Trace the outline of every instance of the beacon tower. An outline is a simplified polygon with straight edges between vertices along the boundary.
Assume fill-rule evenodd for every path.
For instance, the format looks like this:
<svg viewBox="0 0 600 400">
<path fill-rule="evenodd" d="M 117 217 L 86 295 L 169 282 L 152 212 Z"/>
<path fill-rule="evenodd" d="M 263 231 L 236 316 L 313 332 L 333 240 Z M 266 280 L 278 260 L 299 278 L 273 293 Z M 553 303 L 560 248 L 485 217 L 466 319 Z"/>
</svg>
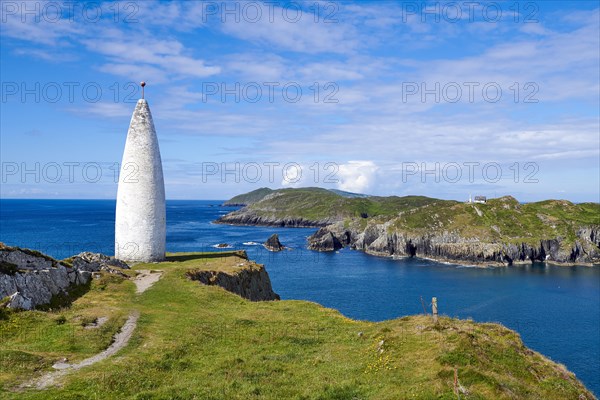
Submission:
<svg viewBox="0 0 600 400">
<path fill-rule="evenodd" d="M 156 133 L 148 103 L 143 97 L 144 82 L 142 82 L 142 99 L 138 100 L 132 116 L 128 132 L 120 171 L 117 196 L 115 230 L 115 257 L 127 261 L 147 262 L 164 260 L 165 256 L 166 236 L 166 214 L 164 182 L 161 157 Z"/>
</svg>

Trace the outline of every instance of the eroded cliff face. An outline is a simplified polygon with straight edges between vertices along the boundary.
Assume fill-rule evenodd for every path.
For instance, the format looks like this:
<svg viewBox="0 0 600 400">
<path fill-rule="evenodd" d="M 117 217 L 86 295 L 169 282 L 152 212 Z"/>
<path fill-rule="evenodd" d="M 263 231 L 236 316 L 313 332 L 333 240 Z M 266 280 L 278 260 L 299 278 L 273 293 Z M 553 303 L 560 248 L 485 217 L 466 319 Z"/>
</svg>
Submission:
<svg viewBox="0 0 600 400">
<path fill-rule="evenodd" d="M 369 224 L 363 229 L 355 227 L 344 227 L 344 223 L 336 223 L 320 229 L 308 239 L 310 249 L 321 251 L 331 251 L 346 246 L 375 255 L 395 257 L 416 256 L 451 262 L 482 264 L 509 265 L 516 263 L 542 261 L 566 264 L 600 264 L 600 227 L 582 227 L 577 232 L 577 238 L 572 246 L 566 245 L 565 240 L 561 238 L 542 240 L 538 244 L 518 243 L 484 242 L 476 238 L 465 238 L 453 233 L 435 231 L 425 235 L 413 234 L 396 229 L 389 229 L 388 223 Z"/>
<path fill-rule="evenodd" d="M 319 220 L 310 220 L 302 218 L 286 217 L 281 217 L 281 218 L 271 215 L 263 215 L 244 207 L 243 209 L 231 212 L 221 217 L 214 222 L 218 223 L 236 225 L 260 226 L 283 227 L 324 227 L 339 221 L 339 218 L 334 218 Z"/>
<path fill-rule="evenodd" d="M 68 260 L 74 264 L 72 266 L 35 251 L 13 247 L 6 246 L 0 243 L 0 299 L 9 297 L 6 307 L 18 309 L 31 310 L 38 306 L 50 303 L 53 296 L 66 293 L 75 286 L 88 284 L 92 278 L 92 273 L 101 270 L 111 269 L 110 266 L 116 266 L 120 268 L 128 268 L 127 264 L 103 255 L 91 253 L 83 253 Z"/>
<path fill-rule="evenodd" d="M 257 264 L 246 259 L 239 263 L 237 267 L 230 272 L 209 270 L 192 270 L 187 272 L 188 278 L 199 281 L 206 285 L 214 285 L 219 286 L 226 290 L 252 301 L 259 301 L 278 300 L 281 298 L 273 291 L 269 276 L 263 265 Z"/>
</svg>

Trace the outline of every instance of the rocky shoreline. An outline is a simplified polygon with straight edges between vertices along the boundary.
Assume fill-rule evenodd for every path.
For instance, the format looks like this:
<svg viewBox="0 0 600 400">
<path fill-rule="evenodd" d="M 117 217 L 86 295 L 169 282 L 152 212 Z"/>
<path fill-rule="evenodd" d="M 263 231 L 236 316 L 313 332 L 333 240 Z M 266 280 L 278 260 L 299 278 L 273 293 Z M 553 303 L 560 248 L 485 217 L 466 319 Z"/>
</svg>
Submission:
<svg viewBox="0 0 600 400">
<path fill-rule="evenodd" d="M 214 223 L 243 226 L 255 226 L 278 227 L 309 228 L 316 228 L 325 227 L 331 224 L 339 221 L 339 219 L 331 218 L 320 220 L 312 220 L 301 218 L 286 217 L 281 218 L 270 216 L 261 215 L 250 210 L 243 209 L 231 212 L 217 219 Z"/>
<path fill-rule="evenodd" d="M 298 218 L 278 218 L 258 215 L 250 211 L 242 209 L 228 214 L 218 219 L 216 223 L 244 226 L 291 227 L 320 228 L 308 238 L 308 249 L 323 252 L 335 251 L 346 247 L 376 256 L 389 257 L 416 257 L 449 263 L 478 266 L 501 266 L 544 262 L 563 266 L 580 265 L 591 266 L 600 264 L 600 227 L 582 227 L 577 232 L 577 239 L 572 247 L 564 247 L 562 238 L 542 240 L 537 244 L 519 243 L 485 242 L 475 238 L 464 238 L 459 235 L 445 232 L 417 235 L 395 230 L 389 233 L 387 223 L 369 224 L 363 229 L 350 226 L 346 223 L 334 219 L 315 221 Z"/>
<path fill-rule="evenodd" d="M 472 238 L 464 238 L 458 235 L 444 232 L 424 235 L 417 235 L 395 230 L 390 232 L 385 223 L 368 225 L 364 230 L 345 227 L 343 223 L 336 223 L 320 229 L 308 238 L 308 248 L 317 251 L 334 251 L 346 247 L 373 255 L 388 257 L 419 257 L 444 262 L 461 264 L 499 266 L 537 262 L 544 262 L 561 265 L 585 265 L 590 266 L 600 264 L 600 227 L 581 228 L 577 233 L 577 239 L 574 245 L 569 248 L 563 245 L 561 238 L 540 241 L 537 246 L 526 243 L 488 243 Z"/>
</svg>

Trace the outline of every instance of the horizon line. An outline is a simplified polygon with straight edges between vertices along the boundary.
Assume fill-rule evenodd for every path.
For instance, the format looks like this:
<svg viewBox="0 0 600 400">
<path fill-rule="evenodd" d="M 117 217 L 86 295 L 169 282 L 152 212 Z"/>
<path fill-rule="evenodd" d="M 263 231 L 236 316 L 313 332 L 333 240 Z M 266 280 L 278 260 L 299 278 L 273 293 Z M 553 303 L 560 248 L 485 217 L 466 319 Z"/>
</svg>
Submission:
<svg viewBox="0 0 600 400">
<path fill-rule="evenodd" d="M 90 201 L 116 201 L 116 198 L 113 199 L 109 198 L 34 198 L 0 197 L 0 201 L 7 200 L 30 200 L 59 201 L 63 200 Z M 533 201 L 517 201 L 521 204 L 540 202 L 545 201 L 568 201 L 574 204 L 580 204 L 589 203 L 600 204 L 600 199 L 597 201 L 590 200 L 582 201 L 577 201 L 561 198 L 547 198 Z M 229 200 L 232 198 L 226 199 L 207 199 L 209 198 L 201 199 L 198 198 L 190 199 L 173 198 L 169 199 L 168 198 L 164 201 L 220 201 L 224 202 Z M 465 200 L 458 200 L 454 199 L 452 200 L 444 199 L 422 195 L 407 195 L 403 196 L 396 196 L 398 197 L 421 196 L 428 197 L 439 200 L 448 201 L 469 202 Z M 487 197 L 488 200 L 501 198 L 503 197 L 510 196 L 516 199 L 513 195 L 506 195 L 505 196 L 493 197 Z M 366 195 L 369 197 L 390 197 L 395 195 L 384 196 L 376 195 Z"/>
</svg>

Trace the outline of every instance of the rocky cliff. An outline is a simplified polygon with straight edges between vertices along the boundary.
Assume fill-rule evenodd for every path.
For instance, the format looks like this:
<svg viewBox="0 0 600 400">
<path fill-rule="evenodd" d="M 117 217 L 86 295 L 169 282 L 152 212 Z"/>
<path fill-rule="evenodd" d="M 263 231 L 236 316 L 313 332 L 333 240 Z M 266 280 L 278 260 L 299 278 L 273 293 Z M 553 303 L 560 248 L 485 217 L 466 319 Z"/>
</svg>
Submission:
<svg viewBox="0 0 600 400">
<path fill-rule="evenodd" d="M 273 191 L 262 189 L 232 198 L 227 204 L 246 204 L 244 208 L 230 213 L 220 218 L 215 222 L 238 225 L 254 225 L 280 227 L 322 227 L 349 218 L 360 217 L 364 218 L 379 215 L 391 214 L 415 207 L 435 202 L 438 200 L 421 196 L 387 197 L 364 196 L 340 191 L 336 192 L 320 188 L 288 188 Z"/>
<path fill-rule="evenodd" d="M 248 260 L 244 252 L 240 257 L 240 263 L 231 271 L 222 271 L 198 269 L 190 270 L 186 274 L 189 279 L 196 280 L 206 285 L 214 285 L 219 286 L 226 290 L 252 301 L 258 301 L 279 300 L 280 298 L 272 289 L 270 278 L 264 266 Z"/>
<path fill-rule="evenodd" d="M 41 305 L 49 304 L 54 296 L 67 293 L 75 286 L 88 284 L 92 277 L 92 273 L 101 270 L 117 273 L 112 267 L 127 268 L 129 267 L 120 261 L 100 254 L 84 253 L 63 261 L 58 261 L 48 256 L 33 250 L 10 247 L 0 243 L 0 299 L 8 297 L 7 307 L 12 308 L 30 310 Z"/>
<path fill-rule="evenodd" d="M 274 191 L 255 203 L 220 218 L 218 222 L 232 224 L 323 228 L 309 238 L 309 249 L 321 251 L 333 251 L 345 246 L 382 256 L 418 256 L 459 263 L 511 264 L 523 262 L 544 261 L 565 264 L 600 264 L 600 203 L 575 204 L 565 200 L 548 200 L 523 204 L 511 196 L 492 199 L 483 204 L 478 204 L 429 198 L 423 196 L 346 198 L 323 189 L 305 188 Z"/>
<path fill-rule="evenodd" d="M 346 245 L 350 244 L 350 240 L 345 236 L 345 232 L 340 235 L 343 239 L 345 244 L 341 243 L 339 237 L 331 231 L 334 229 L 326 228 L 321 228 L 315 233 L 309 237 L 309 241 L 308 248 L 312 250 L 321 251 L 334 251 L 340 249 Z"/>
<path fill-rule="evenodd" d="M 388 223 L 369 223 L 365 228 L 355 225 L 349 226 L 339 222 L 320 229 L 308 239 L 310 249 L 320 251 L 332 251 L 347 246 L 373 255 L 395 257 L 416 256 L 451 262 L 481 264 L 508 265 L 518 263 L 540 261 L 568 264 L 584 264 L 588 265 L 600 263 L 600 227 L 583 227 L 578 230 L 576 238 L 572 244 L 567 243 L 565 239 L 560 237 L 542 240 L 536 243 L 526 242 L 515 242 L 489 241 L 471 237 L 464 237 L 456 233 L 435 231 L 425 234 L 418 234 L 403 230 Z"/>
<path fill-rule="evenodd" d="M 215 221 L 217 223 L 235 225 L 260 226 L 281 227 L 324 227 L 328 225 L 339 221 L 339 218 L 307 219 L 308 218 L 290 216 L 280 217 L 272 215 L 266 215 L 248 208 L 242 208 L 244 209 L 234 211 L 223 216 Z"/>
<path fill-rule="evenodd" d="M 263 245 L 266 249 L 273 252 L 277 252 L 281 251 L 285 249 L 285 246 L 281 243 L 279 239 L 278 234 L 273 234 Z"/>
</svg>

